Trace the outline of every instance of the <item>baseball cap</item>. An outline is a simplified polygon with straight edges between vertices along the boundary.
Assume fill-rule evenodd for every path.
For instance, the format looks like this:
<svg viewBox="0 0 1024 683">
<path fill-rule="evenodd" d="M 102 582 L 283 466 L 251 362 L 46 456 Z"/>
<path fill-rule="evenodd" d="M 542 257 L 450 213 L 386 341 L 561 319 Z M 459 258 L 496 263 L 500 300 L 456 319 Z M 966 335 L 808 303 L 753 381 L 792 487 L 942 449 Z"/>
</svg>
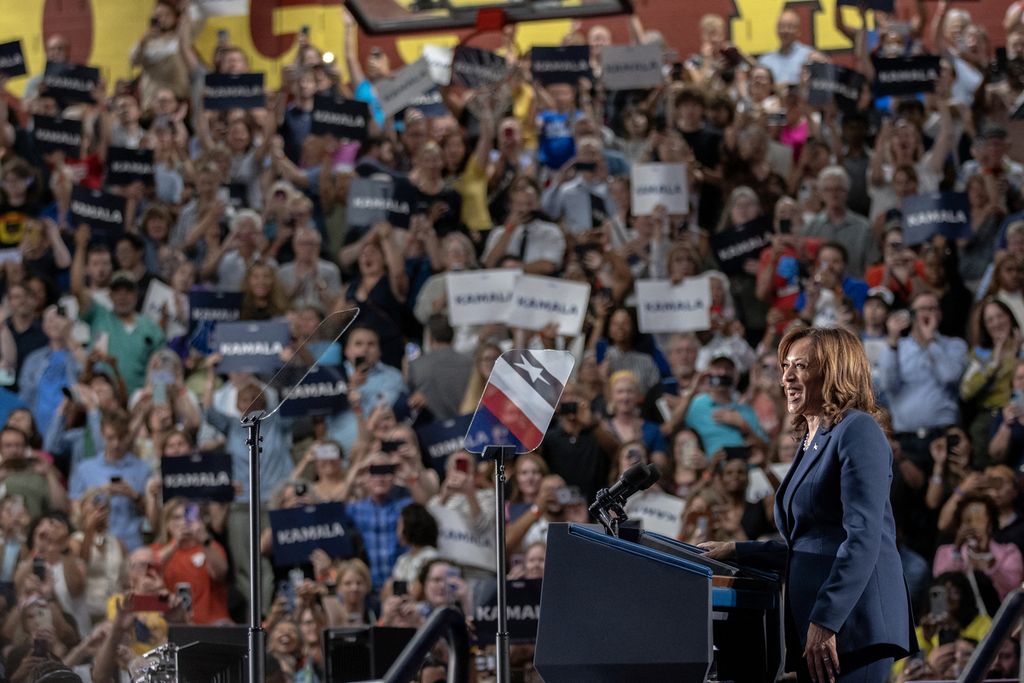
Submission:
<svg viewBox="0 0 1024 683">
<path fill-rule="evenodd" d="M 881 286 L 870 288 L 868 291 L 866 299 L 875 299 L 884 303 L 887 307 L 891 308 L 895 299 L 894 295 L 888 288 Z"/>
</svg>

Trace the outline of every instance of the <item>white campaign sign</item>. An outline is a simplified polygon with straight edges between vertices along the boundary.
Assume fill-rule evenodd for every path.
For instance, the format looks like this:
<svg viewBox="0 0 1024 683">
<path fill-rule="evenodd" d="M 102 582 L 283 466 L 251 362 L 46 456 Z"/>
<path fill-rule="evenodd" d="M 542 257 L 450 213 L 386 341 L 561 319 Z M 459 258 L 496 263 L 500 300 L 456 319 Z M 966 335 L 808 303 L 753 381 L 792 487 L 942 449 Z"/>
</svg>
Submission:
<svg viewBox="0 0 1024 683">
<path fill-rule="evenodd" d="M 424 94 L 435 86 L 434 82 L 431 78 L 431 70 L 426 58 L 422 58 L 405 67 L 386 80 L 379 81 L 376 85 L 378 97 L 382 110 L 386 116 L 391 116 L 406 107 L 418 97 Z"/>
<path fill-rule="evenodd" d="M 682 517 L 686 502 L 682 499 L 662 492 L 646 491 L 630 498 L 627 502 L 625 509 L 630 518 L 642 520 L 644 530 L 675 538 L 680 534 Z"/>
<path fill-rule="evenodd" d="M 711 294 L 710 279 L 706 277 L 685 278 L 679 285 L 674 285 L 668 280 L 637 280 L 636 284 L 639 330 L 644 333 L 667 333 L 708 330 L 710 326 L 710 312 Z"/>
<path fill-rule="evenodd" d="M 656 44 L 648 45 L 606 46 L 601 50 L 602 72 L 601 79 L 607 90 L 624 90 L 654 88 L 662 84 L 664 80 L 662 69 L 662 48 Z"/>
<path fill-rule="evenodd" d="M 508 320 L 512 326 L 533 330 L 540 330 L 551 323 L 558 323 L 558 335 L 575 336 L 580 334 L 590 295 L 590 285 L 541 276 L 523 275 L 517 281 L 514 293 L 512 308 Z"/>
<path fill-rule="evenodd" d="M 422 57 L 427 61 L 429 67 L 430 77 L 437 86 L 446 86 L 450 85 L 451 68 L 453 57 L 453 51 L 451 48 L 436 44 L 428 44 L 423 47 Z"/>
<path fill-rule="evenodd" d="M 185 334 L 188 330 L 174 320 L 176 294 L 170 286 L 154 278 L 150 282 L 143 303 L 142 312 L 159 326 L 165 309 L 168 313 L 168 326 L 166 332 L 169 339 Z M 185 311 L 185 319 L 187 319 L 187 311 Z"/>
<path fill-rule="evenodd" d="M 686 163 L 650 163 L 633 165 L 631 176 L 632 196 L 632 213 L 636 216 L 653 214 L 657 205 L 663 205 L 670 215 L 689 213 L 688 179 Z"/>
<path fill-rule="evenodd" d="M 520 269 L 486 269 L 461 272 L 451 272 L 446 275 L 448 311 L 449 321 L 452 326 L 466 326 L 508 321 L 516 282 L 521 273 Z"/>
<path fill-rule="evenodd" d="M 468 521 L 461 513 L 438 504 L 431 504 L 428 509 L 438 524 L 438 550 L 441 556 L 457 560 L 460 564 L 495 571 L 496 562 L 493 536 L 489 533 L 482 536 L 475 533 Z"/>
</svg>

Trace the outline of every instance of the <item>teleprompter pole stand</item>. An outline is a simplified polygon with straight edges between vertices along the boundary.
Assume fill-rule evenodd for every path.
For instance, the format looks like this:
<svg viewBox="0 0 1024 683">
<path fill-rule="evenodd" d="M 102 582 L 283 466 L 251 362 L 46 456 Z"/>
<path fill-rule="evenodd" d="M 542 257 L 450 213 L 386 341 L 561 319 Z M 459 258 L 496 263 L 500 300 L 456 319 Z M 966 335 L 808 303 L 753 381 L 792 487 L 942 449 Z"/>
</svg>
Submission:
<svg viewBox="0 0 1024 683">
<path fill-rule="evenodd" d="M 247 430 L 246 442 L 249 454 L 249 539 L 250 543 L 249 572 L 250 585 L 249 596 L 248 659 L 249 683 L 264 683 L 265 634 L 262 628 L 261 609 L 261 573 L 260 540 L 261 533 L 260 502 L 260 459 L 262 438 L 260 434 L 260 426 L 265 413 L 261 411 L 253 411 L 243 416 L 242 423 Z"/>
<path fill-rule="evenodd" d="M 498 619 L 496 640 L 497 658 L 497 683 L 510 683 L 510 656 L 509 651 L 510 639 L 507 618 L 507 603 L 505 527 L 505 459 L 515 456 L 515 446 L 486 446 L 483 451 L 483 458 L 495 460 L 495 502 L 497 603 Z"/>
</svg>

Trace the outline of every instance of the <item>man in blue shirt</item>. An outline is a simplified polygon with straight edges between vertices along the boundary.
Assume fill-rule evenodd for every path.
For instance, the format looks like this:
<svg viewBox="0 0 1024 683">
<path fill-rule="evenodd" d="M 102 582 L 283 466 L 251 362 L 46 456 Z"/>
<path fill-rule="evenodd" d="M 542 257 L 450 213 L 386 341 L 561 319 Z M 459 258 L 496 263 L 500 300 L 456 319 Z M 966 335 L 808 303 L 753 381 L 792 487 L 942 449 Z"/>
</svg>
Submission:
<svg viewBox="0 0 1024 683">
<path fill-rule="evenodd" d="M 762 442 L 768 440 L 750 406 L 740 405 L 733 397 L 733 391 L 736 381 L 736 363 L 728 356 L 718 356 L 711 361 L 707 371 L 708 392 L 699 394 L 692 399 L 686 414 L 685 425 L 696 432 L 700 438 L 706 453 L 711 457 L 722 448 L 749 445 L 751 439 Z"/>
<path fill-rule="evenodd" d="M 86 495 L 106 494 L 109 501 L 109 531 L 124 543 L 129 552 L 142 545 L 141 529 L 144 513 L 144 490 L 151 473 L 151 467 L 127 450 L 130 444 L 128 416 L 121 412 L 104 411 L 101 420 L 101 431 L 105 445 L 103 453 L 82 461 L 73 468 L 69 484 L 69 495 L 77 512 Z"/>
<path fill-rule="evenodd" d="M 348 504 L 347 510 L 362 535 L 370 566 L 374 591 L 379 590 L 390 576 L 396 560 L 403 550 L 398 538 L 397 525 L 402 509 L 413 501 L 408 491 L 395 485 L 395 463 L 379 454 L 368 459 L 359 467 L 366 467 L 368 471 L 366 491 L 368 496 Z"/>
<path fill-rule="evenodd" d="M 542 209 L 552 218 L 562 222 L 568 232 L 576 235 L 601 226 L 604 217 L 616 216 L 617 211 L 608 187 L 608 173 L 602 153 L 603 144 L 597 136 L 585 136 L 578 141 L 577 159 L 573 167 L 559 171 L 551 185 L 544 193 L 541 200 Z M 572 170 L 573 176 L 568 180 L 564 174 Z"/>
<path fill-rule="evenodd" d="M 392 406 L 401 395 L 407 391 L 400 371 L 381 362 L 379 335 L 374 329 L 364 326 L 355 326 L 349 331 L 345 344 L 344 353 L 350 401 L 357 399 L 364 416 L 368 418 L 373 410 L 380 405 Z M 340 443 L 347 454 L 358 436 L 358 418 L 350 408 L 327 419 L 328 436 Z"/>
</svg>

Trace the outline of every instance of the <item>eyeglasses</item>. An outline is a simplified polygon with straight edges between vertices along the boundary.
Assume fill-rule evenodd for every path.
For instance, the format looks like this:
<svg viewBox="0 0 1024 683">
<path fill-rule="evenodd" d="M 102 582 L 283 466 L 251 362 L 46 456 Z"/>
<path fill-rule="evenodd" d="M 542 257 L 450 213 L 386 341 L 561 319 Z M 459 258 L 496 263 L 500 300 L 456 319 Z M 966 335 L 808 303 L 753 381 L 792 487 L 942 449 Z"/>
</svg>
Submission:
<svg viewBox="0 0 1024 683">
<path fill-rule="evenodd" d="M 891 249 L 898 250 L 903 248 L 904 244 L 901 242 L 891 242 L 886 245 L 886 247 Z"/>
</svg>

